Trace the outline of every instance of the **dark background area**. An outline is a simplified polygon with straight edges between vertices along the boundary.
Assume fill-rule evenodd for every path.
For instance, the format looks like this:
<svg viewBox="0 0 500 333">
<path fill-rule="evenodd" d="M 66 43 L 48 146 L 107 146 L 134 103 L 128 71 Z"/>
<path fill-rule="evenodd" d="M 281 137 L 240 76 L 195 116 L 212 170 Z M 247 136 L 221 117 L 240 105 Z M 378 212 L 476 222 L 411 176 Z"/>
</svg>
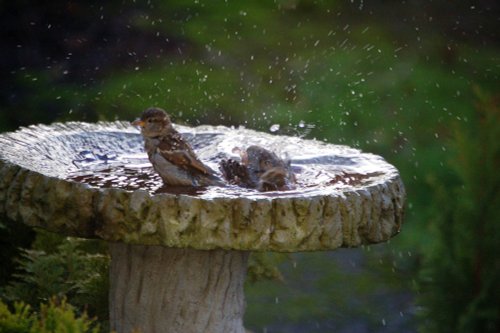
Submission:
<svg viewBox="0 0 500 333">
<path fill-rule="evenodd" d="M 261 280 L 248 284 L 246 325 L 255 332 L 461 332 L 499 331 L 499 293 L 493 281 L 500 279 L 498 258 L 499 144 L 500 5 L 498 1 L 301 1 L 297 0 L 255 1 L 120 1 L 20 1 L 0 3 L 0 131 L 12 131 L 20 126 L 61 121 L 133 120 L 144 109 L 155 104 L 169 111 L 177 123 L 239 125 L 265 131 L 278 124 L 280 133 L 355 147 L 381 155 L 400 170 L 408 192 L 407 218 L 401 234 L 388 244 L 323 253 L 306 253 L 265 259 L 281 268 L 282 280 Z M 19 248 L 67 255 L 75 250 L 64 240 L 2 220 L 0 231 L 3 264 L 0 293 L 5 301 L 23 298 L 13 287 L 37 273 L 15 258 L 36 262 Z M 72 288 L 62 294 L 100 316 L 99 305 L 107 289 L 94 287 L 81 291 L 88 298 L 72 298 Z M 48 296 L 40 294 L 24 301 L 37 304 Z M 79 255 L 86 256 L 92 247 L 79 244 Z M 43 284 L 57 283 L 47 278 Z"/>
</svg>

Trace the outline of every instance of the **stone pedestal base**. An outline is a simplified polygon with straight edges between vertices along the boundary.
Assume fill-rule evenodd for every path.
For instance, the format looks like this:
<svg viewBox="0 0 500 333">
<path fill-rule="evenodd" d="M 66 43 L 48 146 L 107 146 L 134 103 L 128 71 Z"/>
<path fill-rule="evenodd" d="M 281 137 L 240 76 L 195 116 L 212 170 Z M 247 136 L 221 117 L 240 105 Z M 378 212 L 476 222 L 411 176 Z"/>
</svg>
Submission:
<svg viewBox="0 0 500 333">
<path fill-rule="evenodd" d="M 110 318 L 111 330 L 121 333 L 141 332 L 146 333 L 201 333 L 205 332 L 230 333 L 244 333 L 243 318 L 245 305 L 243 287 L 246 271 L 248 252 L 218 250 L 204 251 L 188 249 L 178 249 L 155 246 L 129 245 L 120 243 L 110 244 L 111 259 L 110 276 Z"/>
</svg>

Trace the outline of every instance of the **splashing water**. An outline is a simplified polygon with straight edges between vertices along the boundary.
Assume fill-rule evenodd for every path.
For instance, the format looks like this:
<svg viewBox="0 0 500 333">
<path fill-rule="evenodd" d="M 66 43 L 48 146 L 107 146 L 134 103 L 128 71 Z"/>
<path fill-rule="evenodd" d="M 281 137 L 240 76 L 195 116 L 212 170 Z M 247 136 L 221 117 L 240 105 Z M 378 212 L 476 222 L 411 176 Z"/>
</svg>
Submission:
<svg viewBox="0 0 500 333">
<path fill-rule="evenodd" d="M 0 141 L 9 141 L 0 153 L 1 157 L 29 170 L 37 172 L 47 176 L 61 178 L 99 188 L 111 188 L 129 191 L 146 190 L 152 194 L 168 192 L 178 194 L 195 195 L 208 198 L 235 197 L 265 198 L 291 196 L 295 197 L 321 195 L 336 193 L 340 196 L 347 191 L 352 191 L 383 183 L 390 177 L 398 177 L 397 170 L 376 155 L 362 153 L 357 149 L 289 136 L 281 136 L 239 128 L 203 126 L 193 128 L 177 126 L 182 135 L 189 141 L 199 158 L 214 170 L 218 171 L 218 165 L 224 159 L 232 158 L 239 160 L 238 148 L 245 149 L 251 145 L 259 145 L 289 159 L 291 168 L 296 176 L 296 185 L 294 189 L 286 191 L 264 192 L 229 185 L 221 187 L 194 188 L 182 188 L 164 187 L 162 181 L 153 169 L 144 150 L 142 137 L 128 122 L 93 124 L 79 123 L 55 124 L 49 130 L 44 126 L 26 128 L 21 131 L 0 136 Z M 304 121 L 304 128 L 308 127 Z"/>
<path fill-rule="evenodd" d="M 280 127 L 280 125 L 278 124 L 274 124 L 270 127 L 269 131 L 273 133 L 279 131 Z"/>
</svg>

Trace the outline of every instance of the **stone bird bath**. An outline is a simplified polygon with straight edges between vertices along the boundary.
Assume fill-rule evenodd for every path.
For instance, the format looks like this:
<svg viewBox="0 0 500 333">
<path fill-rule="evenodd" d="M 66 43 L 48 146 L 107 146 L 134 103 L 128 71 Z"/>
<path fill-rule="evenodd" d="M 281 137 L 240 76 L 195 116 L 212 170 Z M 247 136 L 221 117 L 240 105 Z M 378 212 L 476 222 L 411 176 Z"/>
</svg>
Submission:
<svg viewBox="0 0 500 333">
<path fill-rule="evenodd" d="M 177 188 L 162 188 L 160 179 L 153 171 L 143 150 L 143 141 L 137 129 L 124 122 L 88 124 L 75 122 L 71 123 L 33 126 L 0 135 L 0 214 L 29 225 L 66 235 L 107 240 L 110 245 L 111 261 L 110 320 L 112 329 L 120 333 L 128 333 L 136 329 L 145 332 L 243 332 L 244 297 L 243 288 L 249 251 L 272 251 L 289 252 L 331 250 L 341 247 L 352 247 L 386 241 L 400 231 L 405 197 L 404 187 L 397 170 L 378 156 L 363 153 L 358 150 L 295 137 L 277 136 L 244 129 L 204 126 L 193 128 L 178 126 L 203 161 L 215 169 L 222 158 L 234 157 L 233 148 L 256 144 L 289 156 L 297 178 L 297 189 L 284 192 L 259 192 L 232 186 L 195 189 Z"/>
</svg>

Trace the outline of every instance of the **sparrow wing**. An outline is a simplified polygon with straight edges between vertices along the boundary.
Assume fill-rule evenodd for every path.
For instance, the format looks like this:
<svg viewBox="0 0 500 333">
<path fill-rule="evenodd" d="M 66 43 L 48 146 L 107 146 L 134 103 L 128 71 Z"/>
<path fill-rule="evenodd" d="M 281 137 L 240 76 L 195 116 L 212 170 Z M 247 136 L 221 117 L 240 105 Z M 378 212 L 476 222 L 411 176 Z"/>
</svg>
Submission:
<svg viewBox="0 0 500 333">
<path fill-rule="evenodd" d="M 222 160 L 219 165 L 219 169 L 220 169 L 225 179 L 229 182 L 240 186 L 251 187 L 255 187 L 255 180 L 251 178 L 247 166 L 232 159 L 227 160 Z"/>
<path fill-rule="evenodd" d="M 185 141 L 179 133 L 174 133 L 169 135 L 161 140 L 158 146 L 159 153 L 167 160 L 173 164 L 179 166 L 179 167 L 192 172 L 200 172 L 206 175 L 212 173 L 210 169 L 201 162 L 196 156 L 190 145 Z"/>
</svg>

